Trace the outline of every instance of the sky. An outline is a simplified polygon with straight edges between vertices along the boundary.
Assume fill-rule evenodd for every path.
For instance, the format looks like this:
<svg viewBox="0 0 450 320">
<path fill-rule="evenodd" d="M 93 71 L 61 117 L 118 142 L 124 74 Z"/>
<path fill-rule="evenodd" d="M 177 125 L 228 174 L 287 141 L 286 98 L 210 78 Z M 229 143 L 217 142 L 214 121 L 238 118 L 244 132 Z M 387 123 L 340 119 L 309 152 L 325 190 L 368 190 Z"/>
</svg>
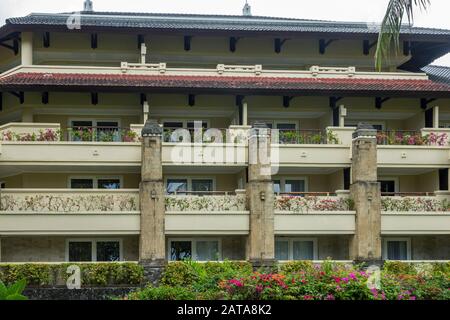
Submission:
<svg viewBox="0 0 450 320">
<path fill-rule="evenodd" d="M 356 21 L 372 23 L 379 23 L 382 19 L 389 0 L 278 0 L 274 1 L 268 0 L 248 0 L 254 15 L 324 20 L 347 21 Z M 93 0 L 94 10 L 99 11 L 147 12 L 176 13 L 225 14 L 231 14 L 238 15 L 242 14 L 242 10 L 245 0 Z M 32 12 L 40 13 L 80 11 L 83 7 L 83 0 L 0 0 L 0 21 L 3 26 L 5 18 L 26 15 Z M 414 26 L 450 29 L 450 0 L 431 0 L 431 4 L 427 11 L 416 10 Z M 434 62 L 434 64 L 450 66 L 450 53 Z"/>
</svg>

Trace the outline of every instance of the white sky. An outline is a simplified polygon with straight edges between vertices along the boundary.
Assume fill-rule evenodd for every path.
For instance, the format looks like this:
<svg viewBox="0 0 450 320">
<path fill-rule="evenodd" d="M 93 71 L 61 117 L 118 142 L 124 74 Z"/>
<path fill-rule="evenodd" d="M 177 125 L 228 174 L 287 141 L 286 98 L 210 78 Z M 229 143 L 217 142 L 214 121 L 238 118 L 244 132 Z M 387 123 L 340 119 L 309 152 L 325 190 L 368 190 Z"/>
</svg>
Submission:
<svg viewBox="0 0 450 320">
<path fill-rule="evenodd" d="M 388 0 L 249 0 L 254 15 L 330 20 L 345 21 L 380 22 L 383 16 Z M 176 13 L 230 14 L 241 15 L 245 0 L 93 0 L 95 11 L 155 12 Z M 7 17 L 23 16 L 33 12 L 56 12 L 79 11 L 83 8 L 83 0 L 0 0 L 0 20 L 2 25 Z M 450 29 L 450 0 L 431 0 L 431 5 L 427 11 L 416 13 L 415 25 L 419 26 Z M 437 64 L 450 66 L 450 54 L 433 62 Z"/>
</svg>

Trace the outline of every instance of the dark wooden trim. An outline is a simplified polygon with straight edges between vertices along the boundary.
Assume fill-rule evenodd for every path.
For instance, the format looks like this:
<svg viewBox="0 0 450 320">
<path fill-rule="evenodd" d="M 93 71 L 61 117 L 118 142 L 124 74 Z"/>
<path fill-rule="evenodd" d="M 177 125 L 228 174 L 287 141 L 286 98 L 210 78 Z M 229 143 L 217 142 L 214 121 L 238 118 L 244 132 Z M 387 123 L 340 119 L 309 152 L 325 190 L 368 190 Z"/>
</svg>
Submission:
<svg viewBox="0 0 450 320">
<path fill-rule="evenodd" d="M 363 40 L 363 54 L 365 55 L 369 55 L 370 53 L 370 49 L 376 45 L 378 41 L 370 42 L 370 40 Z"/>
<path fill-rule="evenodd" d="M 380 97 L 376 97 L 375 100 L 375 105 L 376 109 L 381 109 L 384 102 L 386 102 L 391 99 L 390 97 L 382 98 Z"/>
<path fill-rule="evenodd" d="M 140 50 L 143 43 L 145 43 L 145 36 L 141 34 L 140 33 L 137 37 L 137 44 L 138 50 Z"/>
<path fill-rule="evenodd" d="M 49 48 L 50 46 L 50 32 L 44 32 L 43 35 L 43 47 L 45 48 Z"/>
<path fill-rule="evenodd" d="M 184 50 L 186 51 L 190 51 L 191 49 L 191 44 L 192 36 L 184 36 Z"/>
<path fill-rule="evenodd" d="M 93 49 L 97 49 L 98 47 L 98 34 L 96 33 L 92 33 L 91 36 L 91 48 Z"/>
<path fill-rule="evenodd" d="M 237 47 L 237 44 L 240 39 L 239 37 L 230 37 L 229 40 L 229 48 L 230 52 L 235 52 Z"/>
<path fill-rule="evenodd" d="M 332 43 L 338 40 L 334 39 L 330 39 L 328 40 L 324 39 L 320 39 L 319 42 L 319 53 L 323 55 L 326 52 L 326 48 Z"/>
<path fill-rule="evenodd" d="M 25 96 L 24 91 L 17 91 L 19 92 L 10 91 L 10 94 L 18 98 L 20 103 L 20 104 L 24 104 L 25 100 Z"/>
<path fill-rule="evenodd" d="M 282 48 L 286 41 L 290 39 L 283 38 L 285 39 L 277 38 L 275 38 L 274 41 L 274 49 L 275 53 L 281 53 Z"/>
<path fill-rule="evenodd" d="M 288 108 L 290 105 L 291 100 L 295 97 L 292 96 L 283 96 L 283 107 Z"/>
<path fill-rule="evenodd" d="M 196 102 L 196 96 L 193 94 L 189 94 L 188 97 L 188 105 L 192 107 L 195 106 Z"/>
<path fill-rule="evenodd" d="M 42 104 L 48 104 L 49 102 L 49 92 L 42 92 L 41 98 Z"/>
<path fill-rule="evenodd" d="M 97 105 L 99 101 L 98 94 L 99 93 L 91 93 L 91 104 L 93 105 Z"/>
<path fill-rule="evenodd" d="M 431 98 L 429 99 L 425 98 L 421 98 L 420 101 L 420 105 L 421 109 L 426 110 L 428 108 L 428 104 L 436 100 L 435 98 Z"/>
</svg>

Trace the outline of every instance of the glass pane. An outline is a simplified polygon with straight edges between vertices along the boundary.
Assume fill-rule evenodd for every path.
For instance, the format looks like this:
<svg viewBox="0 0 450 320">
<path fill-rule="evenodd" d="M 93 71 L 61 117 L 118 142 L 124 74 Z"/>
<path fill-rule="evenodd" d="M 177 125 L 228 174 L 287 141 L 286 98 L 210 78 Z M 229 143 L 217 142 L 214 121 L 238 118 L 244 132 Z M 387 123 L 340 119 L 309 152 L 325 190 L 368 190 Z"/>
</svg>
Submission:
<svg viewBox="0 0 450 320">
<path fill-rule="evenodd" d="M 313 241 L 293 241 L 293 259 L 296 260 L 313 260 L 314 258 L 314 246 Z"/>
<path fill-rule="evenodd" d="M 98 182 L 98 188 L 101 189 L 120 189 L 120 180 L 118 179 L 99 179 Z"/>
<path fill-rule="evenodd" d="M 195 128 L 194 123 L 193 121 L 189 121 L 188 123 L 187 121 L 187 128 L 191 129 Z M 208 128 L 207 123 L 208 122 L 202 121 L 201 127 L 205 129 L 207 129 Z"/>
<path fill-rule="evenodd" d="M 192 259 L 192 246 L 191 241 L 172 241 L 170 250 L 171 250 L 170 256 L 170 260 L 175 261 L 179 261 L 187 259 Z"/>
<path fill-rule="evenodd" d="M 199 192 L 206 192 L 213 191 L 213 181 L 208 179 L 204 180 L 200 180 L 192 180 L 192 191 Z"/>
<path fill-rule="evenodd" d="M 281 187 L 280 180 L 274 180 L 273 183 L 274 192 L 276 193 L 280 193 L 281 191 Z"/>
<path fill-rule="evenodd" d="M 97 261 L 105 262 L 116 261 L 120 261 L 120 243 L 117 241 L 112 241 L 108 242 L 97 242 Z"/>
<path fill-rule="evenodd" d="M 284 130 L 295 130 L 296 128 L 296 124 L 284 123 L 278 123 L 277 125 L 277 129 Z"/>
<path fill-rule="evenodd" d="M 92 127 L 93 125 L 92 121 L 72 121 L 72 127 Z"/>
<path fill-rule="evenodd" d="M 395 191 L 395 181 L 380 181 L 381 191 L 383 193 L 394 193 Z"/>
<path fill-rule="evenodd" d="M 187 184 L 187 180 L 185 179 L 171 179 L 167 180 L 167 193 L 171 194 L 172 193 L 185 193 L 188 189 Z"/>
<path fill-rule="evenodd" d="M 305 190 L 305 181 L 303 180 L 286 180 L 285 185 L 285 192 L 304 192 Z"/>
<path fill-rule="evenodd" d="M 388 260 L 407 260 L 407 242 L 405 241 L 388 241 L 387 244 L 387 249 L 388 251 L 387 256 Z"/>
<path fill-rule="evenodd" d="M 183 123 L 181 122 L 164 122 L 163 125 L 164 128 L 183 128 Z"/>
<path fill-rule="evenodd" d="M 197 241 L 196 244 L 196 248 L 197 260 L 200 261 L 218 261 L 220 257 L 219 256 L 219 245 L 218 241 Z"/>
<path fill-rule="evenodd" d="M 286 240 L 276 240 L 275 243 L 275 258 L 280 261 L 285 261 L 289 260 L 289 242 Z"/>
<path fill-rule="evenodd" d="M 69 242 L 69 261 L 72 262 L 91 262 L 92 260 L 92 243 L 90 242 Z"/>
<path fill-rule="evenodd" d="M 93 179 L 71 179 L 71 188 L 74 189 L 92 189 L 93 187 Z"/>
</svg>

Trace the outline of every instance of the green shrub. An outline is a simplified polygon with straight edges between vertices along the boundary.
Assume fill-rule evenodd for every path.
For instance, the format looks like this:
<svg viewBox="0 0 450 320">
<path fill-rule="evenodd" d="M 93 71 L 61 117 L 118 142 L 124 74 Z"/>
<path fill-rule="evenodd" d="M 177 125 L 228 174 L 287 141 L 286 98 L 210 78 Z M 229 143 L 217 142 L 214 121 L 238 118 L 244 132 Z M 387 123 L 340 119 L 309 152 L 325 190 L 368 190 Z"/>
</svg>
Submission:
<svg viewBox="0 0 450 320">
<path fill-rule="evenodd" d="M 161 280 L 161 284 L 174 287 L 179 287 L 188 286 L 192 285 L 198 276 L 192 267 L 189 263 L 181 262 L 174 262 L 169 264 L 164 271 Z"/>
<path fill-rule="evenodd" d="M 196 300 L 196 295 L 188 288 L 183 286 L 179 287 L 164 286 L 156 287 L 149 286 L 145 288 L 131 293 L 126 297 L 126 300 Z"/>
<path fill-rule="evenodd" d="M 144 283 L 144 272 L 142 266 L 134 263 L 84 263 L 75 264 L 66 263 L 62 264 L 10 264 L 0 265 L 0 281 L 10 284 L 25 278 L 29 286 L 48 286 L 65 285 L 69 275 L 66 271 L 70 265 L 78 265 L 81 270 L 81 280 L 83 286 L 131 285 L 138 285 Z"/>
<path fill-rule="evenodd" d="M 280 272 L 284 274 L 295 273 L 303 271 L 308 272 L 309 272 L 313 271 L 314 267 L 313 262 L 311 261 L 291 261 L 286 263 L 285 263 L 280 266 Z"/>
</svg>

